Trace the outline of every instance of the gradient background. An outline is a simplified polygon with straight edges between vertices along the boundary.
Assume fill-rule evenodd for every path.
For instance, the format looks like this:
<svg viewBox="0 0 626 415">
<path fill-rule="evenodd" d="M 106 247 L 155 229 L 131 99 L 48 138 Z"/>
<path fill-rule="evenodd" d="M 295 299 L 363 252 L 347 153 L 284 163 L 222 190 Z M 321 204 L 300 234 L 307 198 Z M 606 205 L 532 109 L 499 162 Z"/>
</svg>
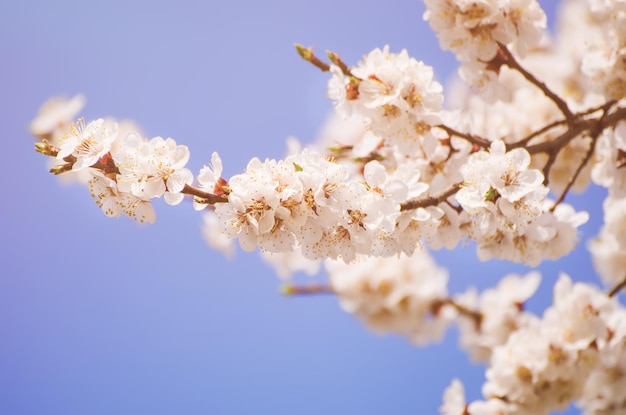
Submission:
<svg viewBox="0 0 626 415">
<path fill-rule="evenodd" d="M 471 365 L 457 349 L 454 330 L 440 346 L 417 350 L 401 338 L 375 336 L 339 307 L 334 297 L 285 298 L 278 293 L 279 281 L 256 254 L 239 254 L 230 262 L 205 247 L 200 231 L 201 216 L 188 205 L 171 207 L 156 201 L 157 223 L 142 227 L 128 219 L 106 219 L 82 186 L 64 186 L 47 171 L 45 157 L 35 153 L 26 128 L 40 106 L 49 96 L 84 93 L 89 101 L 83 113 L 88 120 L 106 115 L 137 120 L 148 136 L 170 136 L 191 148 L 190 168 L 196 174 L 215 149 L 223 157 L 226 178 L 243 170 L 251 156 L 281 158 L 286 136 L 293 135 L 305 142 L 313 141 L 332 107 L 324 95 L 327 76 L 299 59 L 292 46 L 296 42 L 339 52 L 346 62 L 354 63 L 375 47 L 390 44 L 394 52 L 406 47 L 411 55 L 434 66 L 442 82 L 457 68 L 452 54 L 440 52 L 435 36 L 421 18 L 423 7 L 418 0 L 389 0 L 377 3 L 351 0 L 180 2 L 157 1 L 3 1 L 0 5 L 0 113 L 3 147 L 0 155 L 3 189 L 0 206 L 0 414 L 398 414 L 436 414 L 444 389 L 455 375 L 464 380 L 470 400 L 479 397 L 484 368 Z M 437 253 L 438 262 L 450 269 L 452 292 L 471 285 L 490 286 L 509 270 L 526 271 L 497 261 L 478 263 L 471 247 L 454 253 Z M 541 310 L 550 302 L 551 286 L 561 270 L 580 280 L 594 278 L 583 243 L 567 260 L 543 265 L 544 291 L 530 302 L 531 309 Z M 602 192 L 592 192 L 577 200 L 599 212 Z M 595 218 L 582 228 L 586 239 L 596 233 L 601 219 Z M 544 0 L 551 17 L 557 2 Z"/>
</svg>

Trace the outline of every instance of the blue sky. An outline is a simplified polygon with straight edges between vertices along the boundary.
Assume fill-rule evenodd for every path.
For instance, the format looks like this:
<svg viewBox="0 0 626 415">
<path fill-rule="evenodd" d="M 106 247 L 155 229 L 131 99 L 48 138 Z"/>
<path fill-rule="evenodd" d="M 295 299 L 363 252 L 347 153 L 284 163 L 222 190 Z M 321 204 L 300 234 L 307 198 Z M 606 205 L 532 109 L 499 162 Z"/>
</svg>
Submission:
<svg viewBox="0 0 626 415">
<path fill-rule="evenodd" d="M 0 4 L 0 92 L 4 150 L 0 155 L 5 176 L 0 217 L 0 414 L 325 414 L 436 413 L 444 389 L 455 375 L 465 381 L 470 397 L 478 398 L 484 368 L 471 365 L 457 349 L 454 331 L 438 346 L 418 350 L 401 338 L 376 336 L 340 309 L 334 297 L 286 298 L 278 293 L 279 281 L 257 255 L 240 253 L 230 262 L 205 246 L 200 233 L 201 216 L 189 206 L 171 207 L 157 201 L 157 224 L 142 227 L 128 219 L 106 219 L 82 186 L 65 186 L 47 172 L 45 159 L 33 151 L 26 127 L 43 101 L 52 96 L 85 93 L 88 102 L 83 114 L 88 119 L 109 115 L 138 122 L 148 136 L 169 136 L 191 148 L 190 168 L 196 173 L 215 150 L 223 157 L 226 177 L 242 171 L 251 157 L 282 157 L 286 136 L 296 136 L 305 142 L 313 140 L 332 107 L 324 95 L 327 76 L 299 59 L 292 46 L 296 42 L 338 52 L 346 62 L 354 63 L 373 48 L 390 44 L 394 52 L 406 47 L 411 55 L 434 66 L 440 80 L 445 81 L 457 67 L 451 54 L 439 51 L 436 38 L 422 19 L 423 6 L 418 0 L 391 0 L 376 3 L 350 0 L 179 2 L 116 1 L 4 2 Z M 478 263 L 471 247 L 459 252 L 436 254 L 440 263 L 450 269 L 453 291 L 470 285 L 491 286 L 511 268 L 500 262 Z M 544 265 L 544 292 L 530 303 L 540 311 L 549 301 L 551 284 L 562 269 L 577 279 L 594 279 L 587 254 L 582 248 L 565 261 Z M 598 210 L 602 193 L 595 192 L 577 200 Z M 598 231 L 598 219 L 582 228 L 586 238 Z M 553 10 L 556 2 L 543 1 Z"/>
</svg>

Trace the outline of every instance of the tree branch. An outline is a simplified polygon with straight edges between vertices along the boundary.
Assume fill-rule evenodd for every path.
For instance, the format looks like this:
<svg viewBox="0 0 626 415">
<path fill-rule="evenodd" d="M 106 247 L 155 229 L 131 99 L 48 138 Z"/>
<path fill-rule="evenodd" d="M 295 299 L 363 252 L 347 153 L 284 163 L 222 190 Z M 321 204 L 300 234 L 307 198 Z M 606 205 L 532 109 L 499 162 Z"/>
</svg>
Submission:
<svg viewBox="0 0 626 415">
<path fill-rule="evenodd" d="M 207 204 L 225 203 L 228 202 L 228 198 L 224 196 L 220 196 L 209 193 L 193 187 L 186 184 L 181 192 L 181 193 L 191 195 L 200 199 L 202 199 Z"/>
<path fill-rule="evenodd" d="M 467 133 L 463 133 L 445 125 L 441 124 L 434 127 L 436 128 L 440 128 L 448 133 L 449 137 L 454 136 L 464 139 L 482 148 L 489 148 L 491 142 L 486 139 L 473 135 Z"/>
<path fill-rule="evenodd" d="M 624 278 L 624 279 L 610 290 L 607 295 L 610 297 L 614 297 L 620 290 L 626 287 L 626 274 Z"/>
<path fill-rule="evenodd" d="M 422 198 L 418 198 L 407 201 L 401 204 L 401 211 L 405 211 L 419 208 L 423 208 L 431 206 L 435 206 L 443 202 L 451 196 L 455 194 L 461 187 L 463 183 L 456 183 L 439 193 L 435 195 Z"/>
<path fill-rule="evenodd" d="M 505 64 L 511 68 L 518 71 L 521 74 L 530 82 L 539 88 L 547 97 L 553 101 L 566 118 L 568 125 L 574 125 L 575 117 L 564 100 L 549 89 L 546 84 L 542 82 L 520 65 L 513 55 L 504 44 L 498 42 L 499 47 L 505 58 Z"/>
</svg>

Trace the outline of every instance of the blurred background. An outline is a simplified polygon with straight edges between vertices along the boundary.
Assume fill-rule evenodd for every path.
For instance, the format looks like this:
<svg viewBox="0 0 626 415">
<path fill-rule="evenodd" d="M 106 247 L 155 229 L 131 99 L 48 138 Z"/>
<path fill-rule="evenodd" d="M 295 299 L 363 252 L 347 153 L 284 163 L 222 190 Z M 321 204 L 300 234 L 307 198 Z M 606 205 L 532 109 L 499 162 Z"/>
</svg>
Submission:
<svg viewBox="0 0 626 415">
<path fill-rule="evenodd" d="M 214 150 L 222 156 L 226 178 L 242 171 L 251 157 L 280 158 L 285 154 L 285 139 L 292 135 L 307 143 L 315 139 L 332 107 L 325 97 L 327 76 L 299 58 L 292 44 L 313 45 L 320 54 L 330 48 L 352 65 L 374 48 L 389 44 L 395 53 L 406 47 L 412 56 L 434 66 L 439 80 L 444 83 L 457 69 L 453 55 L 439 50 L 438 41 L 422 19 L 423 5 L 419 0 L 356 1 L 352 0 L 182 1 L 5 1 L 0 4 L 0 114 L 3 146 L 0 157 L 4 180 L 0 206 L 0 414 L 335 414 L 436 414 L 444 390 L 455 376 L 464 381 L 469 399 L 479 399 L 484 367 L 471 365 L 457 347 L 456 331 L 450 331 L 442 345 L 416 349 L 403 338 L 376 336 L 342 310 L 333 296 L 286 298 L 279 293 L 280 281 L 256 254 L 239 253 L 232 262 L 206 247 L 200 232 L 201 216 L 187 203 L 175 208 L 156 201 L 157 223 L 143 227 L 128 219 L 106 219 L 82 185 L 66 186 L 48 172 L 46 158 L 34 152 L 27 126 L 42 103 L 51 96 L 83 93 L 87 97 L 86 120 L 107 116 L 137 121 L 147 136 L 172 137 L 192 150 L 188 167 L 196 174 Z M 472 285 L 489 287 L 509 271 L 526 272 L 525 268 L 495 261 L 479 263 L 471 246 L 452 252 L 435 253 L 440 264 L 450 269 L 452 293 Z M 543 292 L 530 302 L 530 308 L 540 312 L 551 300 L 551 286 L 562 270 L 576 280 L 595 280 L 583 240 L 578 251 L 563 261 L 543 265 Z M 588 205 L 594 218 L 582 228 L 585 240 L 599 230 L 600 192 L 569 200 Z M 558 2 L 546 0 L 541 2 L 552 19 Z"/>
</svg>

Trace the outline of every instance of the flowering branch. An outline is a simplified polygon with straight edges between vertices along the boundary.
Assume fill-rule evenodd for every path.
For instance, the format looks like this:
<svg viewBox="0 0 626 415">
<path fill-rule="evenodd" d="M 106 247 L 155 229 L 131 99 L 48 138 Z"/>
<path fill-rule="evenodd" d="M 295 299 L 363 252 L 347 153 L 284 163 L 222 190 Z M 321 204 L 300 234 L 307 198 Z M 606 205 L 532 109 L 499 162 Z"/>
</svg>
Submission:
<svg viewBox="0 0 626 415">
<path fill-rule="evenodd" d="M 491 143 L 490 141 L 481 137 L 467 133 L 460 132 L 448 126 L 442 124 L 435 127 L 440 128 L 448 133 L 449 137 L 454 136 L 464 139 L 473 144 L 481 148 L 488 148 Z"/>
<path fill-rule="evenodd" d="M 181 193 L 191 195 L 200 199 L 201 199 L 201 203 L 206 204 L 210 204 L 210 205 L 218 203 L 224 203 L 228 202 L 228 198 L 224 196 L 217 195 L 206 192 L 191 186 L 186 183 Z"/>
<path fill-rule="evenodd" d="M 313 48 L 311 47 L 307 48 L 299 44 L 295 44 L 296 51 L 297 51 L 301 58 L 310 63 L 314 66 L 318 68 L 323 72 L 326 72 L 330 70 L 330 65 L 324 62 L 317 58 L 313 52 Z"/>
<path fill-rule="evenodd" d="M 451 196 L 455 194 L 462 186 L 462 183 L 456 183 L 451 186 L 435 195 L 422 198 L 419 198 L 407 201 L 401 204 L 401 211 L 405 211 L 410 210 L 432 206 L 436 206 L 441 203 L 447 200 Z"/>
</svg>

